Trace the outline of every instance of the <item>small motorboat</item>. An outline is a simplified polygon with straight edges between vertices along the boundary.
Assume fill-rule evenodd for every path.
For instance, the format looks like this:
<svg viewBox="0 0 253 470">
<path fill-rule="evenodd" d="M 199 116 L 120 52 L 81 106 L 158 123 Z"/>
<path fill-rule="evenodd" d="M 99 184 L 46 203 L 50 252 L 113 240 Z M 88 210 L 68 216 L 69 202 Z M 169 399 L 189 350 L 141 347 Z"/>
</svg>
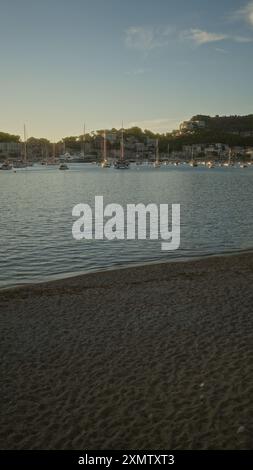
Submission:
<svg viewBox="0 0 253 470">
<path fill-rule="evenodd" d="M 59 170 L 69 170 L 69 168 L 67 164 L 66 163 L 62 163 L 59 168 Z"/>
<path fill-rule="evenodd" d="M 10 163 L 6 162 L 5 163 L 4 162 L 0 168 L 0 170 L 5 170 L 9 171 L 7 170 L 12 170 L 13 167 Z"/>
<path fill-rule="evenodd" d="M 26 168 L 31 165 L 29 165 L 29 164 L 20 160 L 13 163 L 14 170 L 15 169 L 21 169 Z"/>
<path fill-rule="evenodd" d="M 111 163 L 107 160 L 103 160 L 101 164 L 101 167 L 104 168 L 110 168 L 111 167 Z"/>
<path fill-rule="evenodd" d="M 117 169 L 123 169 L 121 170 L 129 169 L 129 162 L 125 160 L 119 159 L 121 160 L 117 160 L 114 164 L 114 168 Z"/>
</svg>

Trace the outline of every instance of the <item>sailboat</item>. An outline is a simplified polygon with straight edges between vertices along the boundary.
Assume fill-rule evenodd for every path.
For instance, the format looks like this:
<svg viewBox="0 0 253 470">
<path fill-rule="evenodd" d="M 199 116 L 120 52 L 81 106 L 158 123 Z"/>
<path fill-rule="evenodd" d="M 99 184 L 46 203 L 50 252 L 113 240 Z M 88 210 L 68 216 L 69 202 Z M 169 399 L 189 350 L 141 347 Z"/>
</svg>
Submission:
<svg viewBox="0 0 253 470">
<path fill-rule="evenodd" d="M 84 122 L 83 128 L 83 132 L 81 144 L 81 156 L 79 160 L 81 161 L 79 162 L 85 162 L 85 140 L 86 130 L 86 126 Z"/>
<path fill-rule="evenodd" d="M 23 157 L 21 160 L 15 161 L 13 165 L 14 169 L 25 168 L 27 168 L 29 165 L 27 162 L 27 142 L 26 127 L 24 123 L 24 142 L 23 147 L 24 151 L 23 153 Z M 31 167 L 33 165 L 31 164 L 30 164 Z"/>
<path fill-rule="evenodd" d="M 66 145 L 64 140 L 63 144 L 64 150 L 64 154 L 60 156 L 60 161 L 61 163 L 59 167 L 59 170 L 63 171 L 68 170 L 69 170 L 69 168 L 66 162 L 65 161 L 65 160 L 70 159 L 70 155 L 66 152 Z"/>
<path fill-rule="evenodd" d="M 42 145 L 42 151 L 45 156 L 45 161 L 44 159 L 41 163 L 41 165 L 46 166 L 48 165 L 48 148 L 46 143 L 44 142 Z"/>
<path fill-rule="evenodd" d="M 192 158 L 190 162 L 190 166 L 195 167 L 199 166 L 198 165 L 196 161 L 194 159 L 194 149 L 192 145 Z"/>
<path fill-rule="evenodd" d="M 103 143 L 103 159 L 101 165 L 102 168 L 110 168 L 111 166 L 110 162 L 107 159 L 107 149 L 106 134 L 106 130 L 104 130 Z"/>
<path fill-rule="evenodd" d="M 153 168 L 160 168 L 161 164 L 159 160 L 159 142 L 157 138 L 156 140 L 156 159 L 153 166 L 155 167 Z"/>
<path fill-rule="evenodd" d="M 56 160 L 56 145 L 54 141 L 53 143 L 53 149 L 52 158 L 48 160 L 46 164 L 49 166 L 54 166 L 58 165 L 57 161 Z"/>
<path fill-rule="evenodd" d="M 228 161 L 225 162 L 221 165 L 224 167 L 234 167 L 234 162 L 232 160 L 233 155 L 232 152 L 232 148 L 229 149 Z"/>
<path fill-rule="evenodd" d="M 119 160 L 118 160 L 114 163 L 114 167 L 117 169 L 129 169 L 129 162 L 126 161 L 124 157 L 124 131 L 123 124 L 122 122 L 121 139 L 121 155 Z"/>
</svg>

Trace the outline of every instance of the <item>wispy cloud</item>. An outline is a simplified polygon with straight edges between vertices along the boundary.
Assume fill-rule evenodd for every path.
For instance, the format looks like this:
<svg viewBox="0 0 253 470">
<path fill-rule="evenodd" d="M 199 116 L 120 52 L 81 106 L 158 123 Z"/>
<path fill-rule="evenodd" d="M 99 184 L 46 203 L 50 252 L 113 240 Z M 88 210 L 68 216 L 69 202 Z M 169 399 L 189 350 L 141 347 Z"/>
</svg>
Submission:
<svg viewBox="0 0 253 470">
<path fill-rule="evenodd" d="M 165 27 L 143 26 L 130 26 L 125 32 L 125 43 L 128 48 L 130 48 L 145 51 L 149 51 L 153 49 L 166 46 L 169 42 L 169 38 L 173 30 L 170 26 Z"/>
<path fill-rule="evenodd" d="M 200 46 L 208 44 L 220 43 L 224 41 L 234 42 L 244 44 L 253 42 L 253 37 L 220 32 L 207 31 L 202 29 L 194 28 L 184 31 L 177 31 L 175 27 L 169 26 L 164 27 L 151 25 L 149 26 L 130 26 L 125 32 L 125 43 L 126 47 L 147 53 L 157 48 L 162 48 L 167 46 L 172 41 L 179 40 L 192 41 L 195 45 Z M 248 19 L 252 14 L 252 26 L 253 24 L 253 1 L 243 9 L 236 12 L 237 17 L 239 16 L 247 16 Z"/>
<path fill-rule="evenodd" d="M 244 20 L 253 26 L 253 1 L 250 1 L 250 2 L 240 9 L 236 10 L 231 16 L 231 18 L 235 20 L 240 19 L 238 20 L 242 19 Z"/>
<path fill-rule="evenodd" d="M 188 39 L 192 40 L 195 44 L 200 46 L 205 44 L 226 41 L 231 41 L 239 43 L 248 43 L 253 42 L 253 37 L 249 37 L 233 35 L 226 34 L 220 33 L 208 32 L 203 30 L 197 29 L 192 29 L 189 31 L 184 32 L 183 37 L 184 39 Z"/>
<path fill-rule="evenodd" d="M 204 31 L 205 30 L 195 29 L 191 29 L 190 31 L 185 33 L 185 38 L 186 38 L 190 39 L 198 45 L 206 44 L 208 43 L 219 42 L 224 40 L 228 38 L 227 34 L 222 34 Z"/>
</svg>

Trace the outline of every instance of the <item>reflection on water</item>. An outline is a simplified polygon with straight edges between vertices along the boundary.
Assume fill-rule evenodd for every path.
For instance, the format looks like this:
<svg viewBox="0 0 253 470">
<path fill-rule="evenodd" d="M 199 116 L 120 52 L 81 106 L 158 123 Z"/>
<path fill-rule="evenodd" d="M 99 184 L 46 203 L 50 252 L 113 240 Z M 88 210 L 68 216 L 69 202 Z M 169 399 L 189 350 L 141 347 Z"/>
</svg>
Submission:
<svg viewBox="0 0 253 470">
<path fill-rule="evenodd" d="M 177 258 L 182 258 L 252 248 L 253 223 L 252 219 L 253 207 L 252 189 L 253 177 L 253 167 L 245 169 L 223 168 L 212 169 L 183 167 L 163 167 L 159 169 L 133 167 L 128 171 L 121 171 L 99 168 L 93 165 L 73 165 L 68 172 L 60 172 L 57 167 L 47 168 L 39 167 L 13 172 L 0 172 L 0 212 L 1 216 L 0 237 L 0 287 L 22 283 L 38 281 L 130 263 L 139 263 L 157 260 L 164 261 Z M 73 206 L 80 202 L 87 203 L 93 207 L 95 195 L 104 195 L 104 204 L 117 203 L 124 206 L 128 203 L 181 203 L 181 248 L 175 252 L 162 252 L 160 242 L 147 240 L 137 241 L 75 241 L 72 237 L 72 225 L 74 220 L 71 214 Z"/>
</svg>

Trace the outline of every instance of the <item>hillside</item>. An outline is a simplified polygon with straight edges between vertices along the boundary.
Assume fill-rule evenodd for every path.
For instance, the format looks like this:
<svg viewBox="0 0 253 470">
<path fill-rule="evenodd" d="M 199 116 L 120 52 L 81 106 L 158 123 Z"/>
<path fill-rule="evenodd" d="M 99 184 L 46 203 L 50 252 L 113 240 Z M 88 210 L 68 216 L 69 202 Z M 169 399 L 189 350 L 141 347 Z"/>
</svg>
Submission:
<svg viewBox="0 0 253 470">
<path fill-rule="evenodd" d="M 204 121 L 206 125 L 206 129 L 214 132 L 229 133 L 239 133 L 237 134 L 248 132 L 253 132 L 253 114 L 243 116 L 236 116 L 238 115 L 230 116 L 218 116 L 212 117 L 204 115 L 197 115 L 192 117 L 190 121 Z"/>
</svg>

